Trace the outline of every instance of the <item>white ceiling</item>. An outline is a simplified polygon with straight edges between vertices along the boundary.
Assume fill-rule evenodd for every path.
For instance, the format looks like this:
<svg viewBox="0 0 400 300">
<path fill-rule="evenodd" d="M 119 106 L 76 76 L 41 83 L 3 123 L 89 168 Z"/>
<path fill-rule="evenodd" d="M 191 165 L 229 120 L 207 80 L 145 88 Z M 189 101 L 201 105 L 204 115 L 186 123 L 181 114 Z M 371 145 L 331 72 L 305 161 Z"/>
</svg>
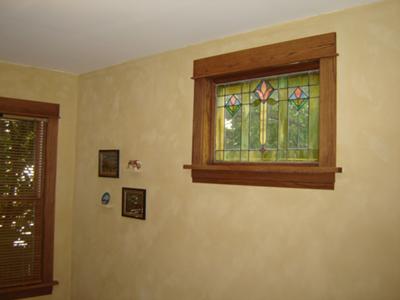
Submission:
<svg viewBox="0 0 400 300">
<path fill-rule="evenodd" d="M 83 73 L 132 59 L 209 40 L 274 24 L 341 9 L 374 1 L 374 0 L 168 0 L 17 0 L 0 0 L 0 60 L 46 68 L 56 69 L 76 73 Z"/>
</svg>

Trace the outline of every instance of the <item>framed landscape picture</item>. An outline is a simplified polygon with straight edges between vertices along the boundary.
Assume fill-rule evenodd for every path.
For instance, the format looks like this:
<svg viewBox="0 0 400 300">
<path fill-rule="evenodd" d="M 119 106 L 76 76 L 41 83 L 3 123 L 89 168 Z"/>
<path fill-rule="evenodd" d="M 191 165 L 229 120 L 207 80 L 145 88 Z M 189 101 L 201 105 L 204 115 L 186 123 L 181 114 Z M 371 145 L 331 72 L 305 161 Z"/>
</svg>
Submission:
<svg viewBox="0 0 400 300">
<path fill-rule="evenodd" d="M 125 186 L 122 190 L 122 216 L 145 220 L 146 216 L 146 189 L 125 188 Z"/>
<path fill-rule="evenodd" d="M 107 177 L 118 178 L 119 176 L 119 150 L 99 150 L 99 157 L 98 176 L 101 177 Z"/>
</svg>

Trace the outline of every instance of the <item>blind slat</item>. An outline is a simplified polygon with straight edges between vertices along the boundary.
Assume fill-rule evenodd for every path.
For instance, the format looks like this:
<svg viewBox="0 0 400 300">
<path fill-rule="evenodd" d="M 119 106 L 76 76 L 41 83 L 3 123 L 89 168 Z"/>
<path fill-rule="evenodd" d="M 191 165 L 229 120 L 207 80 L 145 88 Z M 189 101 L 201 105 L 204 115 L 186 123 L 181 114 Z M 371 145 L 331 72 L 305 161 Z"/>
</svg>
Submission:
<svg viewBox="0 0 400 300">
<path fill-rule="evenodd" d="M 40 281 L 41 277 L 42 235 L 42 191 L 41 191 L 44 166 L 44 151 L 45 123 L 39 120 L 23 119 L 9 119 L 1 116 L 0 121 L 0 287 L 6 287 Z"/>
</svg>

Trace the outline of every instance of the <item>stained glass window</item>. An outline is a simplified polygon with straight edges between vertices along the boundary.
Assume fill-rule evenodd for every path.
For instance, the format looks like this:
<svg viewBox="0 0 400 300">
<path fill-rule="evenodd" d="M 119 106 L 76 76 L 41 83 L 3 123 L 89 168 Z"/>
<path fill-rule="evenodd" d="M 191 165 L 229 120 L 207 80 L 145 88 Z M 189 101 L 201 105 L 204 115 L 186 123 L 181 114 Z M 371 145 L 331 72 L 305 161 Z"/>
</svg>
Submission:
<svg viewBox="0 0 400 300">
<path fill-rule="evenodd" d="M 319 70 L 295 73 L 229 83 L 219 84 L 216 89 L 215 139 L 215 162 L 313 162 L 318 161 L 319 129 Z"/>
</svg>

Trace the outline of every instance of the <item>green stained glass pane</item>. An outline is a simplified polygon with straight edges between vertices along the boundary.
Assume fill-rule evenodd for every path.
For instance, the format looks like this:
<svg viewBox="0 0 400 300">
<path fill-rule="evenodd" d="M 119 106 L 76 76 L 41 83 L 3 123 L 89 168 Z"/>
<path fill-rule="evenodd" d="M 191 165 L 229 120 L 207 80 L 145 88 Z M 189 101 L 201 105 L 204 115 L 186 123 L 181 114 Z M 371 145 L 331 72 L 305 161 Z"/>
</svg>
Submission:
<svg viewBox="0 0 400 300">
<path fill-rule="evenodd" d="M 311 149 L 309 149 L 308 154 L 309 154 L 308 156 L 308 160 L 313 161 L 318 161 L 319 155 L 319 150 Z"/>
<path fill-rule="evenodd" d="M 242 84 L 240 83 L 232 85 L 230 85 L 226 86 L 225 89 L 225 95 L 228 95 L 241 94 L 242 91 L 241 90 Z"/>
<path fill-rule="evenodd" d="M 221 86 L 217 86 L 217 96 L 224 96 L 225 94 L 225 87 L 220 85 Z"/>
<path fill-rule="evenodd" d="M 317 159 L 318 155 L 316 150 L 304 149 L 290 149 L 289 151 L 288 149 L 287 160 L 290 161 L 317 161 Z"/>
<path fill-rule="evenodd" d="M 269 105 L 268 108 L 267 129 L 267 149 L 276 148 L 278 147 L 278 131 L 279 111 L 279 105 Z"/>
<path fill-rule="evenodd" d="M 260 151 L 258 150 L 256 151 L 249 151 L 249 161 L 252 162 L 261 162 L 262 160 L 262 156 Z"/>
<path fill-rule="evenodd" d="M 319 79 L 319 72 L 313 72 L 315 73 L 310 73 L 309 76 L 309 85 L 319 85 L 320 80 Z"/>
<path fill-rule="evenodd" d="M 279 90 L 274 90 L 271 94 L 270 98 L 268 99 L 273 99 L 275 101 L 279 101 L 280 97 L 279 99 Z"/>
<path fill-rule="evenodd" d="M 289 101 L 288 110 L 288 148 L 297 148 L 298 142 L 297 138 L 298 134 L 298 128 L 297 123 L 298 113 L 296 106 L 290 102 Z"/>
<path fill-rule="evenodd" d="M 224 116 L 225 108 L 223 107 L 218 107 L 217 109 L 216 107 L 215 126 L 215 149 L 218 150 L 223 150 L 224 148 L 224 144 L 225 120 Z"/>
<path fill-rule="evenodd" d="M 242 104 L 249 104 L 250 94 L 248 93 L 243 93 L 242 96 Z"/>
<path fill-rule="evenodd" d="M 308 111 L 309 105 L 307 99 L 304 104 L 300 110 L 297 109 L 296 105 L 290 102 L 289 105 L 289 117 L 288 124 L 289 122 L 288 136 L 289 148 L 304 148 L 308 147 Z"/>
<path fill-rule="evenodd" d="M 248 149 L 249 145 L 249 105 L 243 105 L 242 108 L 242 124 L 241 143 L 241 149 Z"/>
<path fill-rule="evenodd" d="M 225 97 L 223 96 L 219 97 L 218 95 L 217 100 L 217 107 L 223 107 L 225 104 Z"/>
<path fill-rule="evenodd" d="M 250 92 L 252 92 L 256 90 L 258 86 L 261 81 L 262 80 L 252 80 L 254 81 L 250 81 L 249 84 L 250 88 Z"/>
<path fill-rule="evenodd" d="M 286 161 L 287 159 L 287 150 L 278 150 L 277 153 L 277 161 Z"/>
<path fill-rule="evenodd" d="M 278 89 L 278 79 L 274 78 L 275 79 L 269 79 L 268 81 L 271 86 L 275 89 Z"/>
<path fill-rule="evenodd" d="M 241 143 L 241 128 L 242 124 L 241 111 L 239 111 L 232 117 L 229 113 L 225 112 L 225 124 L 224 122 L 225 135 L 224 150 L 231 150 L 240 149 Z"/>
<path fill-rule="evenodd" d="M 282 88 L 286 88 L 287 86 L 287 76 L 283 76 L 279 78 L 279 86 L 280 90 Z"/>
<path fill-rule="evenodd" d="M 268 117 L 269 119 L 278 120 L 279 116 L 279 105 L 269 105 L 268 103 Z"/>
<path fill-rule="evenodd" d="M 280 89 L 279 92 L 279 99 L 280 101 L 284 101 L 288 99 L 288 90 L 286 89 Z"/>
<path fill-rule="evenodd" d="M 223 161 L 224 159 L 224 151 L 216 151 L 215 154 L 215 160 L 218 161 Z"/>
<path fill-rule="evenodd" d="M 262 161 L 276 161 L 277 159 L 277 151 L 275 150 L 268 150 L 262 153 Z"/>
<path fill-rule="evenodd" d="M 261 145 L 260 144 L 260 105 L 256 106 L 251 105 L 253 106 L 250 106 L 250 110 L 249 119 L 250 119 L 249 126 L 249 149 L 260 149 Z"/>
<path fill-rule="evenodd" d="M 278 120 L 268 119 L 267 130 L 267 148 L 269 149 L 278 147 Z"/>
<path fill-rule="evenodd" d="M 309 96 L 312 98 L 319 97 L 319 86 L 310 86 L 310 91 Z"/>
<path fill-rule="evenodd" d="M 293 161 L 301 161 L 307 158 L 308 156 L 308 150 L 306 149 L 291 149 L 289 150 L 288 151 L 288 160 Z"/>
<path fill-rule="evenodd" d="M 306 126 L 302 127 L 299 128 L 299 138 L 298 136 L 299 141 L 298 144 L 299 148 L 307 148 L 308 146 L 308 123 Z"/>
<path fill-rule="evenodd" d="M 288 125 L 288 101 L 280 101 L 279 106 L 279 120 L 278 137 L 279 149 L 287 149 L 287 145 Z"/>
<path fill-rule="evenodd" d="M 225 151 L 224 154 L 224 160 L 227 161 L 240 161 L 240 156 L 241 152 L 239 151 Z"/>
<path fill-rule="evenodd" d="M 309 114 L 310 112 L 309 121 L 309 143 L 308 147 L 311 149 L 318 149 L 319 141 L 319 99 L 317 98 L 312 98 L 308 101 L 310 101 L 310 107 Z"/>
<path fill-rule="evenodd" d="M 241 161 L 244 162 L 248 161 L 249 159 L 249 152 L 247 151 L 241 151 Z"/>
<path fill-rule="evenodd" d="M 289 76 L 288 79 L 288 86 L 291 87 L 304 86 L 308 86 L 309 82 L 309 78 L 308 74 L 298 74 L 300 75 Z"/>
<path fill-rule="evenodd" d="M 248 94 L 250 91 L 250 83 L 248 82 L 243 82 L 242 85 L 242 93 L 244 94 Z"/>
<path fill-rule="evenodd" d="M 308 143 L 309 115 L 309 101 L 307 100 L 304 105 L 300 111 L 299 118 L 299 147 L 302 148 L 306 148 L 308 147 Z"/>
<path fill-rule="evenodd" d="M 261 101 L 258 98 L 254 93 L 250 93 L 249 96 L 250 94 L 250 104 L 253 105 L 259 105 Z"/>
</svg>

